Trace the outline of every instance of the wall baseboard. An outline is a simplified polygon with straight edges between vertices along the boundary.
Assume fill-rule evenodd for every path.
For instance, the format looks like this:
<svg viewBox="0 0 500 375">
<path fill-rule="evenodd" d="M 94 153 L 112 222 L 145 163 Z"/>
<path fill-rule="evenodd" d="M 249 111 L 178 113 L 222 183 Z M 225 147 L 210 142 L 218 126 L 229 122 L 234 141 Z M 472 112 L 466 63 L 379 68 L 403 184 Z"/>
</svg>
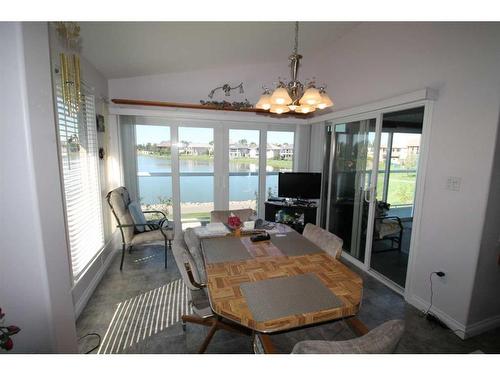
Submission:
<svg viewBox="0 0 500 375">
<path fill-rule="evenodd" d="M 79 297 L 74 301 L 75 311 L 75 319 L 79 319 L 78 318 L 85 307 L 100 281 L 109 267 L 115 256 L 118 252 L 118 248 L 120 245 L 119 231 L 115 231 L 112 236 L 112 237 L 105 246 L 100 256 L 96 258 L 95 262 L 103 262 L 99 268 L 92 278 L 84 288 Z M 106 258 L 102 260 L 102 255 L 107 254 Z M 75 295 L 72 296 L 75 298 Z"/>
<path fill-rule="evenodd" d="M 430 312 L 440 319 L 443 322 L 459 337 L 462 339 L 467 339 L 466 331 L 466 327 L 461 323 L 444 312 L 432 305 Z M 426 311 L 429 307 L 429 303 L 425 301 L 421 298 L 414 295 L 410 295 L 406 301 L 418 309 L 422 311 Z"/>
<path fill-rule="evenodd" d="M 490 317 L 482 320 L 478 322 L 467 325 L 465 331 L 465 337 L 467 338 L 478 335 L 485 332 L 495 328 L 500 327 L 500 315 Z"/>
</svg>

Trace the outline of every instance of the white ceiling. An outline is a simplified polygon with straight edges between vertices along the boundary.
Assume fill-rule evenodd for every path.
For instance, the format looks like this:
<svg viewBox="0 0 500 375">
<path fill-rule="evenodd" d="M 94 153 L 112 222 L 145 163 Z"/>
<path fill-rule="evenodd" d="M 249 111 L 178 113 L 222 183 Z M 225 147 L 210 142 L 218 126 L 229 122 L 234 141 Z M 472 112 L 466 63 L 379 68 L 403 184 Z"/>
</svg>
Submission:
<svg viewBox="0 0 500 375">
<path fill-rule="evenodd" d="M 82 55 L 108 78 L 118 78 L 156 74 L 181 72 L 220 67 L 259 63 L 286 62 L 293 46 L 294 33 L 294 22 L 81 22 Z M 359 24 L 352 22 L 301 22 L 299 34 L 299 52 L 305 56 L 314 54 L 344 35 Z"/>
</svg>

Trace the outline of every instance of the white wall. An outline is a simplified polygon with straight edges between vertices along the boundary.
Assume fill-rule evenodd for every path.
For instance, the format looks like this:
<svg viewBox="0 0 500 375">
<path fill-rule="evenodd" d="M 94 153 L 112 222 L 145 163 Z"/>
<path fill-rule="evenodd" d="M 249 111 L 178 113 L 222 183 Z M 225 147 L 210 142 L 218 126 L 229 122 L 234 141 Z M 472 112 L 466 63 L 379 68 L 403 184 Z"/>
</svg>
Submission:
<svg viewBox="0 0 500 375">
<path fill-rule="evenodd" d="M 0 65 L 1 145 L 1 221 L 0 304 L 7 316 L 6 323 L 20 326 L 22 331 L 14 337 L 14 353 L 76 352 L 76 336 L 69 270 L 69 262 L 65 237 L 57 153 L 50 79 L 48 39 L 46 23 L 0 23 L 0 44 L 2 52 L 2 61 Z"/>
<path fill-rule="evenodd" d="M 489 195 L 481 242 L 480 250 L 470 311 L 468 319 L 468 324 L 473 326 L 482 330 L 482 325 L 488 327 L 492 324 L 497 324 L 500 320 L 500 298 L 492 298 L 492 296 L 497 296 L 500 283 L 500 266 L 498 263 L 500 255 L 500 132 L 497 132 L 497 136 L 495 157 L 492 169 L 492 177 L 489 189 Z"/>
<path fill-rule="evenodd" d="M 288 56 L 283 56 L 283 62 L 274 64 L 255 64 L 230 68 L 210 69 L 183 73 L 156 75 L 109 80 L 109 94 L 110 98 L 154 100 L 189 103 L 197 103 L 201 100 L 208 100 L 208 94 L 214 88 L 226 83 L 233 85 L 243 82 L 245 93 L 240 95 L 237 90 L 231 91 L 231 96 L 227 97 L 219 90 L 212 100 L 243 101 L 246 97 L 254 105 L 262 93 L 262 85 L 273 88 L 279 77 L 289 79 Z M 309 74 L 312 61 L 307 55 L 303 60 L 304 65 L 299 74 L 302 78 L 311 77 Z"/>
<path fill-rule="evenodd" d="M 500 98 L 500 24 L 366 23 L 357 27 L 315 58 L 314 68 L 316 75 L 327 82 L 329 91 L 336 104 L 336 110 L 352 107 L 427 87 L 438 90 L 439 97 L 434 106 L 428 166 L 425 178 L 421 229 L 415 251 L 416 261 L 410 293 L 420 302 L 429 302 L 429 273 L 441 269 L 447 273 L 446 279 L 434 281 L 434 306 L 459 327 L 464 327 L 467 323 L 482 232 L 487 203 L 498 122 Z M 447 176 L 462 177 L 461 191 L 452 192 L 445 189 Z"/>
</svg>

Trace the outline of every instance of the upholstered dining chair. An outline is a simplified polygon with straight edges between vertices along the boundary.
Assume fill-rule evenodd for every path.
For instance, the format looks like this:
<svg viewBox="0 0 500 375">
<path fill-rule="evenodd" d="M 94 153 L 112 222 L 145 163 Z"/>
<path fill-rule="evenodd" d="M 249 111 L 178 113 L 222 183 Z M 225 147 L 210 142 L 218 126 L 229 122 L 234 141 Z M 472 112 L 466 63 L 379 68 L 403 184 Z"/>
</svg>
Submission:
<svg viewBox="0 0 500 375">
<path fill-rule="evenodd" d="M 401 320 L 391 320 L 380 325 L 363 336 L 349 340 L 341 341 L 309 340 L 298 342 L 292 350 L 292 354 L 385 354 L 394 353 L 401 338 L 404 332 L 404 322 Z"/>
<path fill-rule="evenodd" d="M 226 210 L 217 210 L 211 211 L 211 223 L 227 223 L 229 217 L 233 214 L 239 217 L 242 222 L 247 221 L 253 220 L 256 216 L 256 212 L 250 208 L 244 208 L 246 209 Z"/>
<path fill-rule="evenodd" d="M 141 211 L 140 207 L 136 202 L 131 201 L 129 193 L 125 187 L 119 187 L 109 192 L 106 197 L 107 201 L 116 220 L 122 237 L 122 254 L 120 266 L 121 271 L 123 268 L 124 256 L 127 248 L 131 251 L 134 246 L 159 242 L 164 242 L 165 250 L 165 268 L 167 268 L 167 249 L 171 246 L 171 242 L 174 237 L 174 230 L 173 223 L 168 220 L 164 212 L 155 210 Z M 146 221 L 143 213 L 154 213 L 163 216 L 159 221 Z"/>
<path fill-rule="evenodd" d="M 199 239 L 194 232 L 193 228 L 189 228 L 185 230 L 183 238 L 174 240 L 172 251 L 183 281 L 190 293 L 190 304 L 194 313 L 193 315 L 184 315 L 181 317 L 183 329 L 185 331 L 187 322 L 211 327 L 198 352 L 199 354 L 204 353 L 217 330 L 222 329 L 241 334 L 250 335 L 251 332 L 242 327 L 223 322 L 220 317 L 216 316 L 212 311 L 206 290 L 207 282 L 205 269 Z"/>
<path fill-rule="evenodd" d="M 308 239 L 319 247 L 333 257 L 340 259 L 342 251 L 343 240 L 334 234 L 329 232 L 322 228 L 311 223 L 307 223 L 305 227 L 302 235 Z"/>
</svg>

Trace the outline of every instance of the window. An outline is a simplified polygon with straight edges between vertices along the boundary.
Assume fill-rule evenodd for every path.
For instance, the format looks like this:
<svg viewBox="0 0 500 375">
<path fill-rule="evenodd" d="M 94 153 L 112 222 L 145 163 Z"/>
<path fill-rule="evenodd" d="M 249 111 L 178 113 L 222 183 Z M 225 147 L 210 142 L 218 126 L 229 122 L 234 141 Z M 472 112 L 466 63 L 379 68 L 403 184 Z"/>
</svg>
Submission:
<svg viewBox="0 0 500 375">
<path fill-rule="evenodd" d="M 215 209 L 227 209 L 251 208 L 258 211 L 268 197 L 267 190 L 271 190 L 277 194 L 278 172 L 293 171 L 295 126 L 288 127 L 254 124 L 249 128 L 243 128 L 236 125 L 221 123 L 221 127 L 216 127 L 206 123 L 165 123 L 145 118 L 139 123 L 134 119 L 127 116 L 121 116 L 121 137 L 125 176 L 125 186 L 133 186 L 130 190 L 136 192 L 143 208 L 157 209 L 167 213 L 168 217 L 175 222 L 178 228 L 196 227 L 210 222 L 210 212 Z M 261 139 L 267 138 L 267 147 L 261 151 Z"/>
<path fill-rule="evenodd" d="M 272 196 L 277 197 L 278 195 L 278 176 L 280 172 L 289 172 L 293 171 L 294 139 L 294 132 L 286 131 L 267 131 L 267 138 L 266 161 L 266 199 Z"/>
<path fill-rule="evenodd" d="M 210 213 L 214 208 L 214 128 L 184 127 L 179 127 L 178 138 L 179 165 L 180 179 L 181 220 L 183 229 L 199 225 L 210 221 Z"/>
<path fill-rule="evenodd" d="M 98 149 L 95 117 L 94 96 L 84 92 L 81 111 L 77 114 L 70 112 L 68 106 L 63 102 L 60 84 L 56 92 L 57 114 L 61 166 L 63 178 L 63 186 L 68 237 L 71 256 L 72 270 L 74 281 L 78 280 L 88 265 L 104 246 L 104 240 L 99 178 Z"/>
<path fill-rule="evenodd" d="M 416 180 L 418 157 L 421 135 L 414 133 L 394 133 L 392 143 L 392 152 L 390 162 L 390 172 L 387 191 L 387 200 L 391 205 L 391 207 L 404 206 L 412 206 L 414 200 Z"/>
<path fill-rule="evenodd" d="M 257 211 L 258 194 L 259 190 L 259 142 L 260 130 L 249 130 L 229 129 L 229 209 L 252 208 Z"/>
<path fill-rule="evenodd" d="M 170 127 L 166 126 L 158 126 L 136 125 L 136 152 L 137 168 L 138 198 L 143 210 L 159 210 L 165 213 L 169 219 L 173 219 L 172 210 L 172 171 L 171 148 Z"/>
</svg>

